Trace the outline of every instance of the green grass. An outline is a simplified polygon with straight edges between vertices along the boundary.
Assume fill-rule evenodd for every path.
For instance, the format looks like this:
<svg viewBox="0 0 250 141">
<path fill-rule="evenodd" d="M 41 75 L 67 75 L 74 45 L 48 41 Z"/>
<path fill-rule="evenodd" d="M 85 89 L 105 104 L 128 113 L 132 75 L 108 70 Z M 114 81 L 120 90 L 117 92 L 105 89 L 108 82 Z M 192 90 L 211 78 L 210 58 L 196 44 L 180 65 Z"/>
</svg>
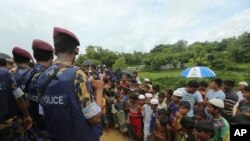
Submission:
<svg viewBox="0 0 250 141">
<path fill-rule="evenodd" d="M 147 77 L 148 78 L 154 83 L 152 84 L 158 84 L 161 86 L 162 90 L 165 89 L 169 88 L 174 89 L 180 87 L 185 86 L 186 82 L 192 79 L 195 79 L 199 81 L 204 80 L 209 82 L 212 79 L 210 78 L 185 78 L 181 77 L 181 73 L 183 69 L 172 69 L 170 70 L 160 71 L 140 72 L 139 75 L 142 81 Z M 248 81 L 246 82 L 250 83 L 250 68 L 247 67 L 250 65 L 241 65 L 237 71 L 237 68 L 236 68 L 232 70 L 214 70 L 217 76 L 218 77 L 222 78 L 224 80 L 235 80 L 236 84 L 240 81 Z"/>
</svg>

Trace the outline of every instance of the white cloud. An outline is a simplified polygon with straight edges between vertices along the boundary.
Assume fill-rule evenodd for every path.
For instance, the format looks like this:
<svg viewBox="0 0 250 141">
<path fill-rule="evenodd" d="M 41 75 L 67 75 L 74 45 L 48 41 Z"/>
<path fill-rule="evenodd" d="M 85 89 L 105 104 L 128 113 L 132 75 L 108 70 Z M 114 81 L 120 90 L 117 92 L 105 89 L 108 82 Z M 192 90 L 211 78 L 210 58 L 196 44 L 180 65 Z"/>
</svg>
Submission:
<svg viewBox="0 0 250 141">
<path fill-rule="evenodd" d="M 219 40 L 230 37 L 237 36 L 241 34 L 246 31 L 250 32 L 250 9 L 248 9 L 240 12 L 227 19 L 224 20 L 216 24 L 216 26 L 206 29 L 204 29 L 198 36 L 191 40 L 193 41 L 197 40 L 202 41 L 210 41 Z"/>
<path fill-rule="evenodd" d="M 18 45 L 31 51 L 31 43 L 34 38 L 41 38 L 53 44 L 52 35 L 53 26 L 65 27 L 75 33 L 79 38 L 81 42 L 81 52 L 84 52 L 84 46 L 90 45 L 98 45 L 108 49 L 118 51 L 133 52 L 134 50 L 147 52 L 157 44 L 166 43 L 173 43 L 180 39 L 186 39 L 191 42 L 198 40 L 202 41 L 207 40 L 215 40 L 241 33 L 245 31 L 250 31 L 249 10 L 244 11 L 240 10 L 228 17 L 222 18 L 210 25 L 209 22 L 213 21 L 215 14 L 211 13 L 211 9 L 222 9 L 228 2 L 228 0 L 176 0 L 100 0 L 93 1 L 91 0 L 73 0 L 69 1 L 65 0 L 56 1 L 46 0 L 38 0 L 34 1 L 28 0 L 17 1 L 13 0 L 2 0 L 0 3 L 0 11 L 1 15 L 0 32 L 1 51 L 10 54 L 13 46 Z M 202 28 L 206 23 L 208 26 Z"/>
</svg>

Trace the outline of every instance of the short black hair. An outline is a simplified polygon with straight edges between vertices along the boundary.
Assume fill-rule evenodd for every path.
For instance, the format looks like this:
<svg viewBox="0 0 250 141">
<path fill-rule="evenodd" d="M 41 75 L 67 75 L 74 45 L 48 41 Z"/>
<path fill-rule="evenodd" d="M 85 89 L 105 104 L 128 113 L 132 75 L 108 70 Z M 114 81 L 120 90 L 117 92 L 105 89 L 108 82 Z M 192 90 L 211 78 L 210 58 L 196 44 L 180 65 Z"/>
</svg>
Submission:
<svg viewBox="0 0 250 141">
<path fill-rule="evenodd" d="M 222 85 L 223 81 L 221 78 L 215 78 L 211 80 L 213 81 L 220 87 Z"/>
<path fill-rule="evenodd" d="M 29 63 L 30 61 L 30 59 L 26 57 L 21 56 L 15 53 L 13 53 L 14 61 L 14 62 L 19 63 Z"/>
<path fill-rule="evenodd" d="M 0 58 L 0 66 L 6 66 L 7 64 L 7 60 L 3 58 Z"/>
<path fill-rule="evenodd" d="M 195 122 L 193 118 L 189 117 L 185 117 L 181 118 L 180 122 L 181 126 L 187 130 L 193 130 L 195 125 Z"/>
<path fill-rule="evenodd" d="M 164 93 L 160 92 L 158 95 L 158 97 L 164 97 Z"/>
<path fill-rule="evenodd" d="M 173 95 L 173 89 L 167 89 L 167 93 L 171 96 Z"/>
<path fill-rule="evenodd" d="M 207 119 L 207 114 L 204 109 L 199 109 L 195 111 L 195 115 L 197 115 L 197 114 L 201 116 L 203 119 Z"/>
<path fill-rule="evenodd" d="M 163 108 L 158 110 L 158 115 L 165 116 L 169 116 L 169 112 L 165 109 Z"/>
<path fill-rule="evenodd" d="M 200 86 L 208 87 L 208 82 L 204 81 L 200 81 L 199 83 L 199 87 Z"/>
<path fill-rule="evenodd" d="M 33 51 L 33 55 L 36 60 L 39 61 L 48 61 L 49 59 L 53 59 L 53 52 L 43 50 L 39 49 L 34 49 Z"/>
<path fill-rule="evenodd" d="M 138 96 L 135 94 L 130 94 L 129 98 L 134 100 L 138 100 Z"/>
<path fill-rule="evenodd" d="M 191 107 L 191 106 L 189 102 L 187 101 L 181 101 L 179 105 L 180 108 L 182 106 L 188 109 L 189 111 Z"/>
<path fill-rule="evenodd" d="M 188 86 L 192 88 L 198 88 L 199 87 L 199 83 L 195 80 L 191 80 L 187 83 L 187 87 Z"/>
<path fill-rule="evenodd" d="M 159 119 L 161 126 L 166 126 L 168 124 L 168 120 L 169 121 L 167 116 L 163 116 L 159 118 Z"/>
<path fill-rule="evenodd" d="M 250 92 L 250 86 L 245 86 L 244 89 L 244 91 Z"/>
<path fill-rule="evenodd" d="M 213 138 L 213 137 L 215 134 L 215 128 L 213 123 L 209 121 L 203 120 L 205 121 L 198 121 L 195 125 L 194 127 L 196 131 L 197 130 L 199 132 L 203 131 L 206 132 L 211 133 L 211 137 L 209 138 Z"/>
<path fill-rule="evenodd" d="M 235 86 L 235 81 L 233 80 L 226 80 L 222 83 L 225 85 L 231 87 L 231 88 Z"/>
<path fill-rule="evenodd" d="M 154 84 L 156 85 L 153 85 L 153 90 L 157 91 L 158 93 L 160 90 L 160 86 L 158 84 Z"/>
<path fill-rule="evenodd" d="M 231 118 L 231 124 L 248 125 L 250 125 L 249 118 L 241 114 L 236 114 L 235 116 Z"/>
<path fill-rule="evenodd" d="M 104 84 L 107 84 L 109 81 L 110 80 L 106 77 L 104 77 L 103 80 Z"/>
<path fill-rule="evenodd" d="M 74 40 L 69 36 L 62 34 L 61 36 L 60 34 L 60 39 L 54 41 L 55 52 L 56 54 L 59 53 L 73 53 L 73 52 L 78 45 L 75 41 L 76 40 Z"/>
</svg>

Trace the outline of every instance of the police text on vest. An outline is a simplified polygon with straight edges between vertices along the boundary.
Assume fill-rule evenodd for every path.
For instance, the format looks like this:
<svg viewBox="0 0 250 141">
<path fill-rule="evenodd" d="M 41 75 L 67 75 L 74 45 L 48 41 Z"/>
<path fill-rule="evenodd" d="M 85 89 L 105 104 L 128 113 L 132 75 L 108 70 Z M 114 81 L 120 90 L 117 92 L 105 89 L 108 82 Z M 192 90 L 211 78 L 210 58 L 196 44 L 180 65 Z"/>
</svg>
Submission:
<svg viewBox="0 0 250 141">
<path fill-rule="evenodd" d="M 44 104 L 60 105 L 64 105 L 65 103 L 64 104 L 64 100 L 63 96 L 43 96 L 43 98 L 42 99 Z"/>
</svg>

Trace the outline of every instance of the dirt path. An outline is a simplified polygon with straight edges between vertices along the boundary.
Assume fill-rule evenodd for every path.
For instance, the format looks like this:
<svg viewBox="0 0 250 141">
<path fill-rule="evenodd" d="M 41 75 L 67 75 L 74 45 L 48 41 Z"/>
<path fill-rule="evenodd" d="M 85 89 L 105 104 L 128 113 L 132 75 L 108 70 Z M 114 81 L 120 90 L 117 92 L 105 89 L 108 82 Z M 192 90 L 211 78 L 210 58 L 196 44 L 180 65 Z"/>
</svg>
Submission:
<svg viewBox="0 0 250 141">
<path fill-rule="evenodd" d="M 101 141 L 129 141 L 129 139 L 128 138 L 121 135 L 118 131 L 114 129 L 110 129 L 110 131 L 108 132 L 104 132 L 100 140 Z"/>
</svg>

